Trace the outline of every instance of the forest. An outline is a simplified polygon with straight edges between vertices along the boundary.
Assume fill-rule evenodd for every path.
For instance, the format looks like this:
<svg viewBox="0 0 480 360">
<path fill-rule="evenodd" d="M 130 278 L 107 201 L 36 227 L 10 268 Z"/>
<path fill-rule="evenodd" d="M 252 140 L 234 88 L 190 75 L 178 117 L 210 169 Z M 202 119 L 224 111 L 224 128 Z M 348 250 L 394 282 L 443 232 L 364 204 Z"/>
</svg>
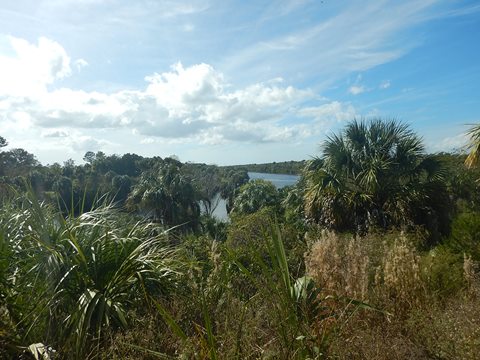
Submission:
<svg viewBox="0 0 480 360">
<path fill-rule="evenodd" d="M 480 352 L 480 215 L 480 126 L 471 126 L 466 135 L 471 142 L 457 153 L 427 153 L 422 138 L 404 123 L 386 119 L 352 120 L 320 144 L 320 153 L 309 160 L 235 166 L 221 166 L 182 162 L 175 158 L 145 157 L 134 154 L 114 155 L 88 151 L 80 165 L 69 159 L 62 164 L 42 165 L 28 152 L 0 136 L 0 359 L 470 359 L 477 359 Z M 264 179 L 249 181 L 248 171 L 301 175 L 297 184 L 279 189 Z M 212 216 L 220 197 L 225 199 L 229 219 L 225 221 Z"/>
</svg>

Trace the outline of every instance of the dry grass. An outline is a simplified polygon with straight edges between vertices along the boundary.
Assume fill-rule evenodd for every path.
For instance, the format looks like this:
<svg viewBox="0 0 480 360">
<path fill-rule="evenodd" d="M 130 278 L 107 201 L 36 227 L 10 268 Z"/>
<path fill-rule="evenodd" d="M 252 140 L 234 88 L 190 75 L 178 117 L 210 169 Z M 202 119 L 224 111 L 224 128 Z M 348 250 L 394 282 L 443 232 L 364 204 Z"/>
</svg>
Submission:
<svg viewBox="0 0 480 360">
<path fill-rule="evenodd" d="M 360 238 L 324 232 L 319 234 L 310 234 L 311 247 L 305 258 L 308 274 L 332 294 L 360 299 L 389 312 L 392 316 L 366 311 L 357 312 L 343 325 L 332 339 L 329 351 L 329 358 L 351 359 L 476 359 L 480 353 L 480 309 L 478 305 L 480 284 L 476 265 L 468 255 L 462 260 L 442 247 L 423 253 L 418 250 L 411 238 L 400 233 L 387 236 L 370 235 Z"/>
<path fill-rule="evenodd" d="M 406 236 L 397 234 L 397 238 L 382 238 L 376 235 L 371 235 L 364 237 L 341 236 L 331 232 L 322 232 L 313 244 L 305 259 L 308 274 L 314 278 L 319 285 L 327 291 L 339 296 L 345 296 L 383 306 L 389 310 L 399 312 L 418 305 L 424 297 L 425 291 L 421 275 L 420 256 L 410 240 Z M 394 305 L 393 309 L 390 305 Z"/>
<path fill-rule="evenodd" d="M 369 256 L 366 248 L 362 243 L 362 239 L 349 238 L 345 239 L 332 232 L 322 232 L 319 239 L 313 243 L 309 252 L 305 257 L 305 261 L 307 274 L 312 277 L 321 288 L 328 292 L 338 295 L 347 296 L 366 301 L 369 284 Z"/>
<path fill-rule="evenodd" d="M 473 360 L 478 358 L 480 351 L 480 315 L 479 300 L 477 297 L 465 296 L 466 297 L 458 296 L 449 301 L 445 304 L 433 304 L 431 308 L 418 311 L 412 313 L 407 324 L 409 331 L 410 338 L 414 340 L 418 345 L 424 348 L 431 358 L 456 360 L 457 359 Z"/>
</svg>

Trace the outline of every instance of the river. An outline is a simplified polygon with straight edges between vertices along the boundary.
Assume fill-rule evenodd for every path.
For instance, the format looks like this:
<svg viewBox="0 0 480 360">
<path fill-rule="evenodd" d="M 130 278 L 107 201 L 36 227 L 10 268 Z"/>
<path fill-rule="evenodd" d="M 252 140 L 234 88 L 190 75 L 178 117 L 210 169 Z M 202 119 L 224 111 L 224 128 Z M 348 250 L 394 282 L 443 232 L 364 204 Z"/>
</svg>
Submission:
<svg viewBox="0 0 480 360">
<path fill-rule="evenodd" d="M 252 172 L 248 172 L 250 180 L 261 179 L 272 182 L 276 186 L 277 190 L 286 186 L 293 185 L 299 180 L 299 176 L 295 175 L 278 174 L 262 173 Z M 218 199 L 218 205 L 213 213 L 213 216 L 221 220 L 228 220 L 228 215 L 226 209 L 226 201 L 222 198 Z"/>
</svg>

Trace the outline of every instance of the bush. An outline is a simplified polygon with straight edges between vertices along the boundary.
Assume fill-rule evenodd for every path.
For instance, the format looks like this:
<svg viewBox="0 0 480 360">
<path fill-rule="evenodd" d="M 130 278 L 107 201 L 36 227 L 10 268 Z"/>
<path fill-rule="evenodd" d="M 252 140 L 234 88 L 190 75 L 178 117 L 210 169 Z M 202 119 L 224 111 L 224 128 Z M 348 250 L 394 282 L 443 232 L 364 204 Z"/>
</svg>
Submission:
<svg viewBox="0 0 480 360">
<path fill-rule="evenodd" d="M 461 254 L 466 253 L 471 256 L 474 261 L 480 261 L 480 213 L 476 212 L 470 212 L 466 213 L 462 213 L 453 220 L 451 234 L 446 243 L 454 252 Z"/>
<path fill-rule="evenodd" d="M 446 246 L 438 246 L 427 253 L 421 260 L 422 274 L 422 279 L 426 285 L 426 289 L 431 298 L 436 299 L 443 300 L 458 293 L 466 284 L 463 267 L 463 255 L 455 253 Z"/>
</svg>

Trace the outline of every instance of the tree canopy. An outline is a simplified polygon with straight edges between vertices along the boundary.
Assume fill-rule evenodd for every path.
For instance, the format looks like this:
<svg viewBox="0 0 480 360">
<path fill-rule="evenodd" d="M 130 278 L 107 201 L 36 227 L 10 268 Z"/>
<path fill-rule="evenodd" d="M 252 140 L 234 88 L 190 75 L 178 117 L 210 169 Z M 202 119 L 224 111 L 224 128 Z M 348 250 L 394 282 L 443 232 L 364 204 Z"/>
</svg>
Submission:
<svg viewBox="0 0 480 360">
<path fill-rule="evenodd" d="M 369 227 L 383 227 L 417 224 L 427 225 L 432 232 L 444 231 L 445 221 L 448 225 L 448 198 L 445 185 L 442 179 L 443 171 L 441 163 L 433 157 L 426 154 L 421 139 L 404 124 L 394 120 L 375 119 L 370 121 L 353 120 L 338 134 L 331 135 L 322 146 L 322 157 L 310 161 L 306 168 L 307 188 L 305 198 L 306 214 L 311 220 L 338 230 L 364 231 Z"/>
</svg>

